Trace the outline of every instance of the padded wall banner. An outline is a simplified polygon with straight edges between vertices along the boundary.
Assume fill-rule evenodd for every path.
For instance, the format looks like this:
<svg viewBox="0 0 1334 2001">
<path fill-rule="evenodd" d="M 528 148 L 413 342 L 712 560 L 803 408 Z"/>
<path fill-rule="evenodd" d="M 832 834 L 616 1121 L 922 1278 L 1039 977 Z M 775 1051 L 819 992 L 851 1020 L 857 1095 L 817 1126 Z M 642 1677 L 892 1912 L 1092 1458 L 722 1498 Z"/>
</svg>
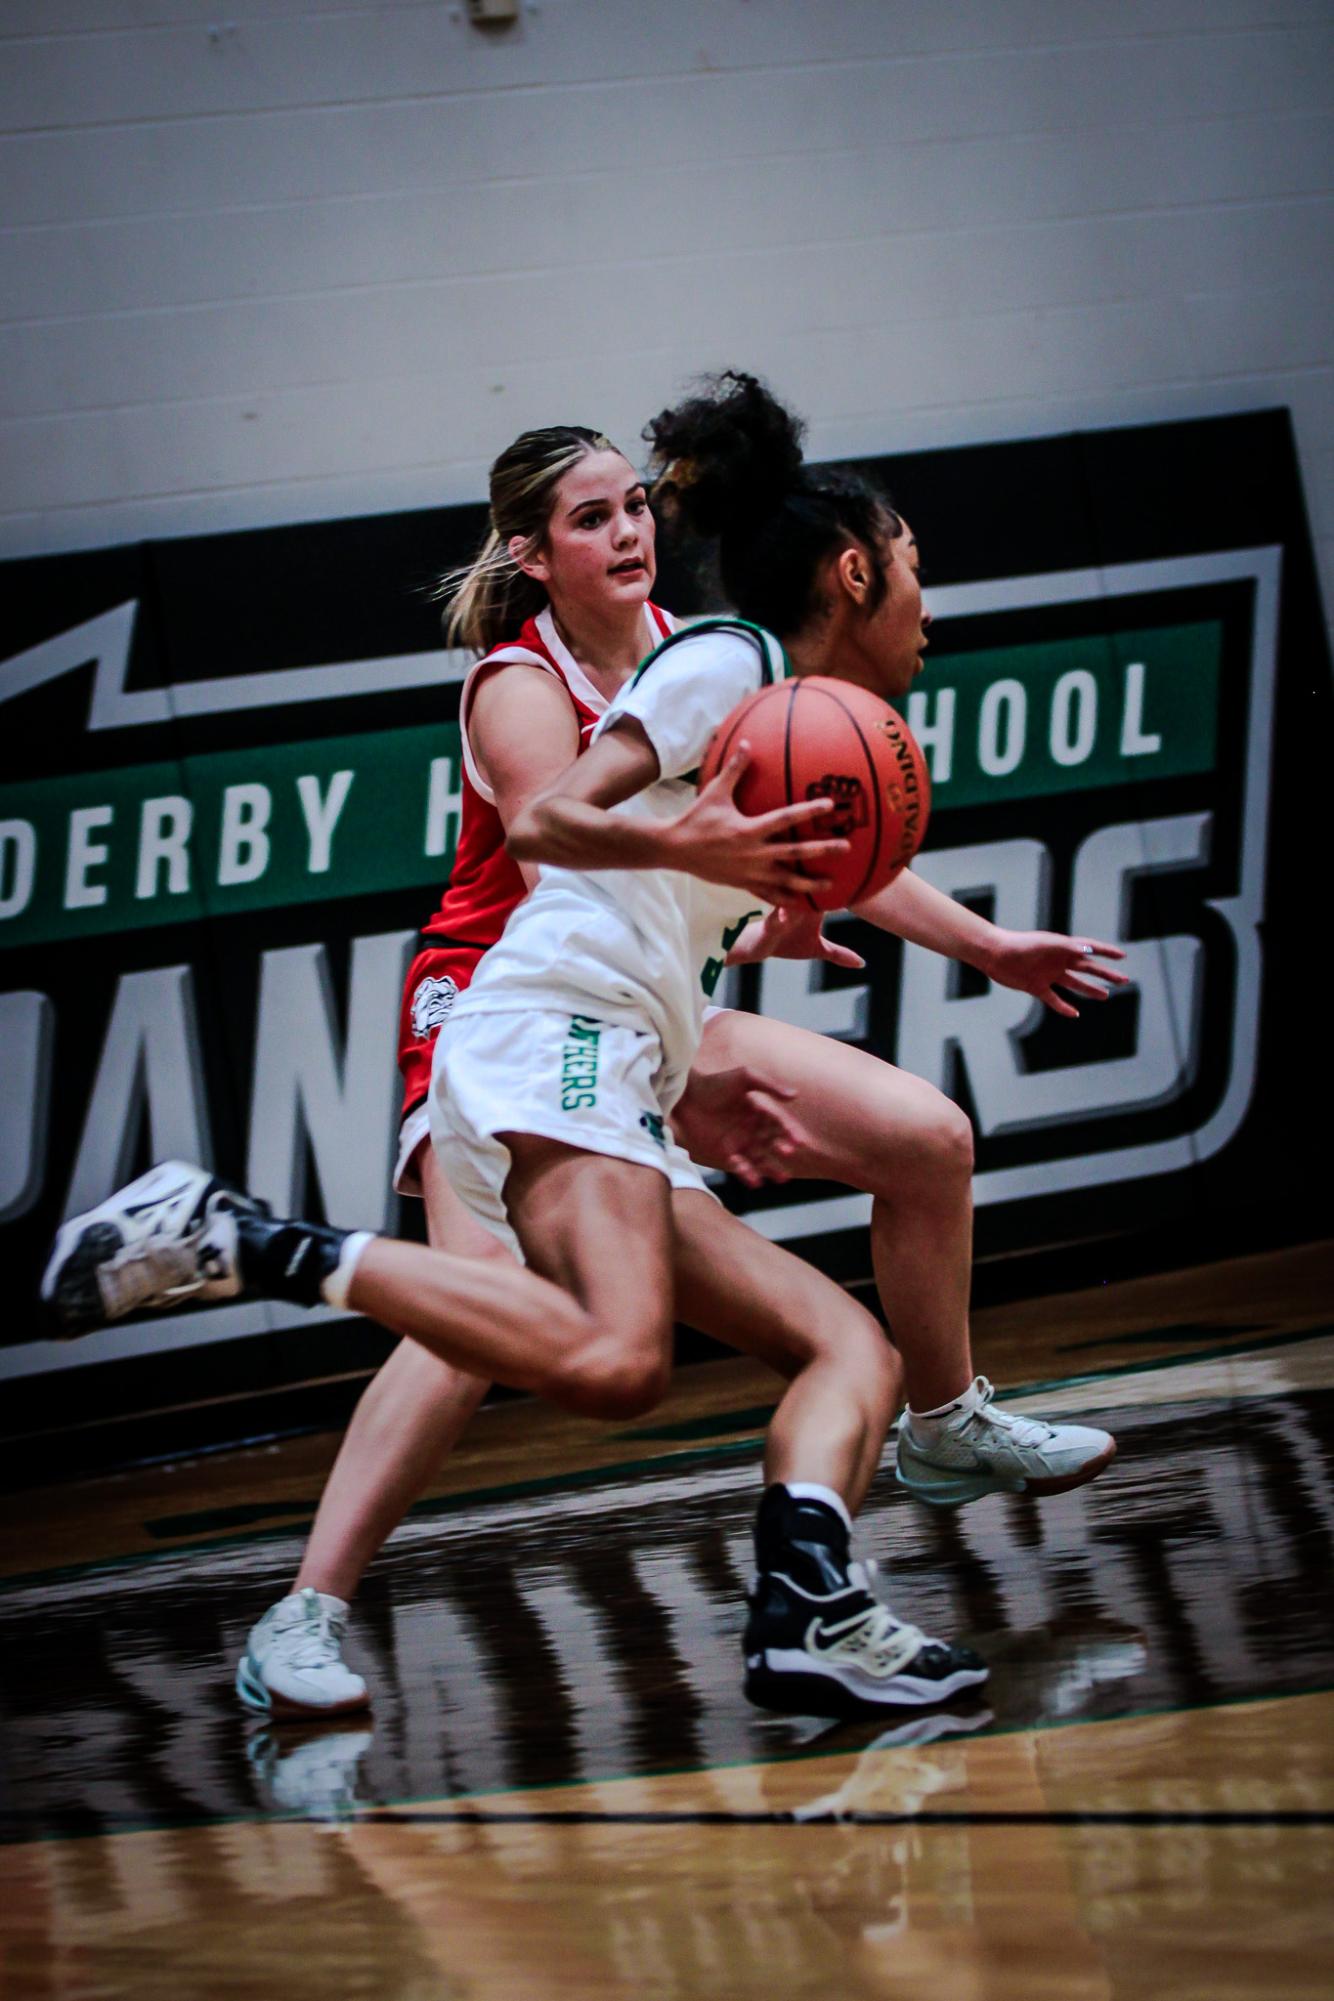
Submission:
<svg viewBox="0 0 1334 2001">
<path fill-rule="evenodd" d="M 458 688 L 467 660 L 441 650 L 430 580 L 474 545 L 482 520 L 475 507 L 274 530 L 7 564 L 0 688 L 0 1232 L 9 1284 L 0 1358 L 10 1439 L 27 1464 L 54 1432 L 88 1443 L 136 1415 L 175 1413 L 154 1435 L 190 1444 L 318 1418 L 385 1345 L 366 1325 L 248 1303 L 140 1317 L 73 1344 L 51 1341 L 34 1298 L 45 1247 L 60 1220 L 155 1159 L 180 1153 L 241 1177 L 273 1203 L 375 1228 L 401 1226 L 389 1181 L 397 1114 L 395 1030 L 402 973 L 450 866 L 459 799 Z M 1282 412 L 873 461 L 918 535 L 936 622 L 927 670 L 906 704 L 933 771 L 934 814 L 920 873 L 1008 926 L 1073 929 L 1125 944 L 1133 989 L 1071 1024 L 965 970 L 842 918 L 869 963 L 854 975 L 779 961 L 731 979 L 731 1000 L 868 1046 L 943 1087 L 969 1110 L 978 1138 L 979 1249 L 1019 1250 L 1309 1197 L 1323 1167 L 1331 1065 L 1310 963 L 1311 926 L 1328 900 L 1320 882 L 1331 747 L 1329 665 L 1289 425 Z M 868 1220 L 869 1197 L 808 1184 L 727 1195 L 766 1234 L 814 1254 Z M 657 597 L 684 612 L 700 601 L 683 570 L 665 568 Z"/>
</svg>

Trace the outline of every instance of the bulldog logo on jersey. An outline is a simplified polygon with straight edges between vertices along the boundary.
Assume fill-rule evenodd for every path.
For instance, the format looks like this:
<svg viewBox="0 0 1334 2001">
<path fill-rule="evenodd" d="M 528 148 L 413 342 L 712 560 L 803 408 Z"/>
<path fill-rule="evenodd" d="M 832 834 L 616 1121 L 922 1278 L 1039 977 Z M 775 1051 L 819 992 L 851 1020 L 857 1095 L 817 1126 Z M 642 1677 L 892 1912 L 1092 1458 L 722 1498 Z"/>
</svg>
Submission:
<svg viewBox="0 0 1334 2001">
<path fill-rule="evenodd" d="M 451 1012 L 459 991 L 456 982 L 447 975 L 442 977 L 426 976 L 418 984 L 413 994 L 411 1005 L 411 1020 L 414 1035 L 420 1040 L 425 1040 L 440 1028 Z"/>
</svg>

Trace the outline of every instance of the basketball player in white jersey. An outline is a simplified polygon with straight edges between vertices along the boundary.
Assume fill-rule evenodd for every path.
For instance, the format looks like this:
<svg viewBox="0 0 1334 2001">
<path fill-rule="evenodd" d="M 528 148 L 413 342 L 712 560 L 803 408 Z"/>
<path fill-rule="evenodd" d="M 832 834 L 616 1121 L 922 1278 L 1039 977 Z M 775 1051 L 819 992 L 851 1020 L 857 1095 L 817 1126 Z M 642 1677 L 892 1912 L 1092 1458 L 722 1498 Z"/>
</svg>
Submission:
<svg viewBox="0 0 1334 2001">
<path fill-rule="evenodd" d="M 414 1305 L 403 1297 L 404 1257 L 431 1253 L 306 1230 L 323 1290 L 418 1334 L 451 1360 L 494 1363 L 500 1377 L 615 1415 L 656 1395 L 664 1365 L 661 1311 L 651 1310 L 670 1265 L 671 1224 L 664 1179 L 700 1222 L 676 1229 L 677 1244 L 709 1239 L 712 1198 L 683 1179 L 660 1121 L 673 1107 L 698 1037 L 701 1002 L 693 990 L 757 892 L 754 861 L 737 866 L 743 831 L 717 786 L 682 813 L 683 787 L 717 721 L 782 658 L 771 639 L 733 629 L 674 640 L 609 712 L 591 756 L 511 833 L 518 854 L 615 873 L 549 876 L 457 1007 L 452 1030 L 433 1096 L 432 1131 L 462 1193 L 497 1237 L 512 1229 L 532 1264 L 568 1286 L 588 1320 L 572 1350 L 568 1317 L 558 1328 L 566 1359 L 535 1354 L 531 1297 L 513 1297 L 526 1354 L 472 1326 L 467 1283 L 446 1301 L 441 1271 Z M 859 1654 L 887 1616 L 849 1573 L 837 1482 L 821 1493 L 774 1484 L 761 1511 L 760 1555 L 769 1593 L 752 1623 L 751 1693 L 784 1708 L 832 1701 L 925 1700 L 977 1672 L 942 1649 L 900 1656 L 875 1687 L 876 1670 L 835 1662 L 835 1627 Z M 798 625 L 791 642 L 800 671 L 836 672 L 898 694 L 916 669 L 923 636 L 919 599 L 902 525 L 870 495 L 808 476 L 777 494 L 776 506 L 816 531 L 804 583 L 832 563 L 836 616 Z M 303 1227 L 229 1217 L 240 1252 L 226 1252 L 226 1198 L 216 1191 L 202 1200 L 219 1211 L 208 1247 L 226 1269 L 208 1284 L 278 1286 L 273 1247 Z M 613 1267 L 609 1292 L 596 1265 L 628 1223 L 644 1293 L 627 1320 L 622 1267 Z M 762 1642 L 804 1618 L 821 1600 L 819 1656 Z M 546 1017 L 539 1050 L 524 1032 L 522 1067 L 501 1018 L 536 1019 Z M 1106 1435 L 1069 1432 L 1084 1467 L 1111 1455 Z M 980 1413 L 978 1394 L 926 1423 Z M 784 850 L 774 850 L 760 895 L 782 894 L 771 873 Z M 605 1351 L 615 1317 L 614 1356 Z"/>
</svg>

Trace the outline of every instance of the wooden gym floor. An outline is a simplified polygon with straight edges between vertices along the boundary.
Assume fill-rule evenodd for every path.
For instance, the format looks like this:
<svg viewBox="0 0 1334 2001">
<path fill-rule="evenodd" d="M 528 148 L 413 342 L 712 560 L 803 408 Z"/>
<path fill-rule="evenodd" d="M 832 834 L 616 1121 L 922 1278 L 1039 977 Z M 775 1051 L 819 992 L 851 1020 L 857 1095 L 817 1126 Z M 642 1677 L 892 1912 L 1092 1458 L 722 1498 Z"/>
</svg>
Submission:
<svg viewBox="0 0 1334 2001">
<path fill-rule="evenodd" d="M 250 1620 L 287 1585 L 334 1441 L 311 1438 L 17 1496 L 0 1526 L 0 1697 L 6 1722 L 0 1987 L 17 2001 L 231 1995 L 288 2001 L 694 1997 L 912 1997 L 912 2001 L 1290 2001 L 1329 1993 L 1334 1812 L 1334 1484 L 1334 1245 L 1316 1245 L 979 1314 L 976 1356 L 1014 1405 L 1109 1424 L 1121 1454 L 1096 1485 L 1040 1503 L 998 1496 L 951 1514 L 916 1505 L 882 1471 L 860 1525 L 860 1548 L 890 1566 L 895 1606 L 930 1631 L 970 1638 L 993 1663 L 985 1697 L 878 1727 L 765 1718 L 740 1698 L 738 1644 L 768 1379 L 740 1361 L 688 1369 L 655 1419 L 608 1433 L 521 1402 L 491 1408 L 367 1580 L 349 1653 L 373 1681 L 374 1715 L 320 1728 L 266 1727 L 234 1706 L 229 1672 Z"/>
</svg>

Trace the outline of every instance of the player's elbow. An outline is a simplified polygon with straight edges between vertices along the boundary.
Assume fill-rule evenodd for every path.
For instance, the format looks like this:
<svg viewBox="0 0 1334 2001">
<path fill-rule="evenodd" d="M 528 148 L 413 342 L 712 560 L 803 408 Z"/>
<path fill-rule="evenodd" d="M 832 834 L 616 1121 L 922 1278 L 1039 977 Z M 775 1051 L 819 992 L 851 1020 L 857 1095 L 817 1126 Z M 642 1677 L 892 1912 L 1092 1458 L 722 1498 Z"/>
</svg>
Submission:
<svg viewBox="0 0 1334 2001">
<path fill-rule="evenodd" d="M 546 830 L 542 810 L 538 802 L 530 801 L 516 813 L 506 829 L 505 846 L 507 854 L 517 862 L 539 861 L 545 858 Z"/>
</svg>

